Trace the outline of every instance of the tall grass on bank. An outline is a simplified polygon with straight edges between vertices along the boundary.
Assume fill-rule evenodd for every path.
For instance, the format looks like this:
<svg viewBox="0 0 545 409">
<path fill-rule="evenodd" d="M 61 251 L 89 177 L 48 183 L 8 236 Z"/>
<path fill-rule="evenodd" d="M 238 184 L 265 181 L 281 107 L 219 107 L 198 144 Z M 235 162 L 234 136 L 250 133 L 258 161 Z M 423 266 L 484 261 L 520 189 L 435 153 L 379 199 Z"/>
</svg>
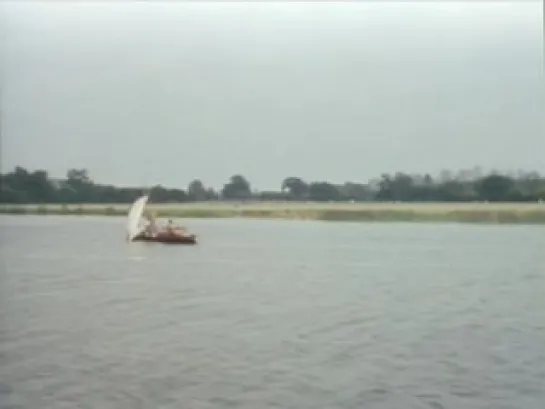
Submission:
<svg viewBox="0 0 545 409">
<path fill-rule="evenodd" d="M 545 224 L 545 204 L 539 203 L 279 203 L 263 202 L 249 203 L 207 202 L 205 203 L 168 204 L 152 204 L 148 207 L 160 217 L 181 218 L 246 218 L 269 219 L 338 221 L 381 222 L 391 221 L 414 222 L 454 222 L 477 223 L 532 223 Z M 0 213 L 9 214 L 67 215 L 126 216 L 130 205 L 126 204 L 49 205 L 0 205 Z"/>
</svg>

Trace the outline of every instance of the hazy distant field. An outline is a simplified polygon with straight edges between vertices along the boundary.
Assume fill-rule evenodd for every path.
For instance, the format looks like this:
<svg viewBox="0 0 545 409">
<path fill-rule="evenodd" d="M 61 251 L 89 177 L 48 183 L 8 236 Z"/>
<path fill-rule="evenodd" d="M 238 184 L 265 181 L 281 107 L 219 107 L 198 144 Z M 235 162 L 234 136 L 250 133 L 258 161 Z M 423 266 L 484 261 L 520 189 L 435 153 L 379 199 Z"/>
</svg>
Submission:
<svg viewBox="0 0 545 409">
<path fill-rule="evenodd" d="M 160 217 L 185 218 L 227 218 L 232 217 L 321 220 L 340 221 L 442 221 L 504 223 L 545 223 L 545 203 L 327 203 L 253 202 L 249 203 L 205 202 L 206 203 L 166 204 L 151 204 L 147 206 Z M 84 205 L 1 205 L 0 212 L 12 214 L 56 214 L 104 215 L 121 216 L 127 214 L 130 204 L 86 204 Z"/>
</svg>

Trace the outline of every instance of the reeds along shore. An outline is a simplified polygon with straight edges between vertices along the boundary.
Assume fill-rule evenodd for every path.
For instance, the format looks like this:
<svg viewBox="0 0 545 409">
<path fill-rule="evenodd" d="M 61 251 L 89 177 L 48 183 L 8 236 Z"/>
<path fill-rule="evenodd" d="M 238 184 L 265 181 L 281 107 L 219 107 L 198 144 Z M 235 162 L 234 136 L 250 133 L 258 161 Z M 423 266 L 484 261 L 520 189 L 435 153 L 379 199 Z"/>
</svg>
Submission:
<svg viewBox="0 0 545 409">
<path fill-rule="evenodd" d="M 152 204 L 148 207 L 160 217 L 185 218 L 251 218 L 297 220 L 306 220 L 380 222 L 396 221 L 411 222 L 448 222 L 545 224 L 545 203 L 275 203 L 265 202 L 251 203 L 206 202 L 202 203 L 170 204 Z M 36 204 L 34 205 L 0 205 L 0 214 L 66 215 L 125 216 L 131 204 L 72 204 L 68 205 Z"/>
</svg>

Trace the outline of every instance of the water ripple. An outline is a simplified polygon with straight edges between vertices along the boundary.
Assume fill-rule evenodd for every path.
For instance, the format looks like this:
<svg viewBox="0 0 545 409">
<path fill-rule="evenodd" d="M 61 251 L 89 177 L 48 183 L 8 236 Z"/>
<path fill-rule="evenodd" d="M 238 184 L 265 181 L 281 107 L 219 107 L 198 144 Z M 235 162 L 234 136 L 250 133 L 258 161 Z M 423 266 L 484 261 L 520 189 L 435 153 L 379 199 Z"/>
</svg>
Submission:
<svg viewBox="0 0 545 409">
<path fill-rule="evenodd" d="M 0 300 L 0 408 L 102 408 L 310 408 L 498 409 L 505 408 L 541 409 L 545 400 L 545 329 L 542 312 L 545 277 L 542 234 L 538 229 L 403 225 L 353 225 L 232 221 L 193 221 L 194 227 L 206 238 L 200 246 L 182 248 L 125 244 L 119 223 L 108 219 L 43 219 L 33 224 L 27 218 L 0 218 L 1 249 Z M 69 233 L 75 230 L 82 232 L 79 240 Z"/>
</svg>

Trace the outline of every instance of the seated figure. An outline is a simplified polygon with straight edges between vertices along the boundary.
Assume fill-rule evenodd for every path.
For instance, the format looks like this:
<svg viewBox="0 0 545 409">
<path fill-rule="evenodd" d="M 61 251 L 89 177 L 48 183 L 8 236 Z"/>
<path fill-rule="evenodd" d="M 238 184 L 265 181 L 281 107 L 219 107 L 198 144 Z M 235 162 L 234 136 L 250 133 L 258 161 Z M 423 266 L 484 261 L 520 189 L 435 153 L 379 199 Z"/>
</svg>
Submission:
<svg viewBox="0 0 545 409">
<path fill-rule="evenodd" d="M 148 211 L 146 211 L 143 216 L 143 220 L 147 221 L 146 226 L 144 230 L 145 234 L 146 234 L 152 237 L 156 236 L 156 235 L 159 231 L 159 229 L 157 225 L 155 217 Z"/>
</svg>

